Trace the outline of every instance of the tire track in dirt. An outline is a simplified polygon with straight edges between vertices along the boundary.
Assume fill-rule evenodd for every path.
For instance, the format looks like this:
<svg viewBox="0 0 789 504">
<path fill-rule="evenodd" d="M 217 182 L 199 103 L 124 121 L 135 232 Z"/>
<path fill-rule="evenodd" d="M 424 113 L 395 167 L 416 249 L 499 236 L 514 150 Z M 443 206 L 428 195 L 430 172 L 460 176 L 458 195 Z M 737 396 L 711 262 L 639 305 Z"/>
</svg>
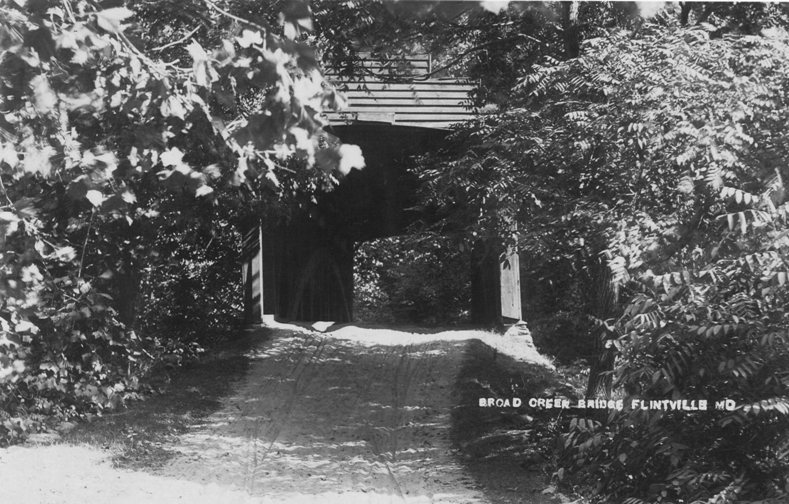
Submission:
<svg viewBox="0 0 789 504">
<path fill-rule="evenodd" d="M 179 455 L 162 471 L 162 475 L 204 483 L 226 484 L 273 502 L 391 502 L 482 503 L 486 502 L 451 450 L 449 435 L 452 385 L 466 344 L 462 342 L 437 342 L 403 345 L 388 340 L 380 345 L 365 345 L 325 335 L 288 333 L 278 329 L 273 338 L 259 346 L 252 355 L 251 369 L 221 410 L 207 418 L 207 422 L 180 439 L 177 448 Z"/>
<path fill-rule="evenodd" d="M 283 403 L 273 413 L 270 421 L 266 422 L 266 429 L 261 433 L 259 428 L 260 422 L 255 422 L 256 428 L 252 437 L 253 447 L 253 457 L 251 471 L 251 477 L 249 485 L 250 491 L 254 493 L 254 483 L 258 468 L 265 460 L 279 436 L 282 428 L 290 414 L 295 403 L 315 376 L 314 372 L 317 368 L 314 364 L 319 361 L 326 347 L 326 339 L 319 339 L 313 352 L 308 356 L 307 352 L 302 352 L 288 377 L 289 380 L 295 374 L 293 389 L 290 394 L 285 396 Z M 263 440 L 270 440 L 265 448 L 261 451 L 257 445 Z"/>
</svg>

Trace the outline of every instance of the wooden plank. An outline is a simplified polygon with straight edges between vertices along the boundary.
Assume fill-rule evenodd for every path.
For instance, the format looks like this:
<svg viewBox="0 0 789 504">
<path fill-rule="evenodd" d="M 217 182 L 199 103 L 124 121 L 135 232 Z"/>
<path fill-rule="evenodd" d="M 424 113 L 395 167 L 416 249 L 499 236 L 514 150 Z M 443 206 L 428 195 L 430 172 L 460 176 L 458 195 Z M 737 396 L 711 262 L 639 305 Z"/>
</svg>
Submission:
<svg viewBox="0 0 789 504">
<path fill-rule="evenodd" d="M 358 105 L 352 104 L 343 112 L 350 113 L 393 113 L 398 115 L 403 114 L 426 114 L 430 113 L 437 114 L 460 114 L 467 115 L 472 113 L 468 108 L 458 105 L 433 107 L 414 103 L 397 106 L 367 105 Z"/>
<path fill-rule="evenodd" d="M 386 91 L 370 92 L 354 90 L 355 91 L 342 91 L 343 95 L 350 101 L 356 102 L 358 101 L 365 102 L 386 100 L 385 101 L 396 102 L 406 100 L 415 100 L 428 101 L 432 100 L 441 101 L 464 101 L 469 100 L 469 94 L 464 91 L 423 91 L 419 92 L 407 91 Z"/>
<path fill-rule="evenodd" d="M 350 97 L 348 100 L 349 106 L 354 109 L 359 107 L 370 106 L 386 107 L 395 106 L 428 106 L 451 107 L 466 107 L 471 103 L 467 100 L 452 98 L 445 99 L 433 98 L 422 99 L 420 96 L 404 96 L 397 98 L 387 98 L 367 97 L 363 98 L 355 97 Z"/>
<path fill-rule="evenodd" d="M 402 121 L 398 121 L 395 126 L 408 127 L 414 127 L 431 129 L 442 130 L 449 130 L 456 122 L 451 122 L 444 121 L 436 122 L 424 121 L 416 122 Z"/>
<path fill-rule="evenodd" d="M 394 113 L 386 113 L 375 110 L 374 111 L 364 112 L 359 112 L 357 111 L 339 115 L 340 118 L 352 121 L 380 122 L 385 123 L 393 124 L 396 117 Z"/>
<path fill-rule="evenodd" d="M 388 124 L 394 127 L 408 127 L 441 130 L 447 130 L 452 129 L 455 124 L 461 123 L 464 121 L 410 121 L 404 120 L 402 121 L 398 121 L 394 123 L 379 123 L 382 124 Z M 338 119 L 330 121 L 330 124 L 334 126 L 346 126 L 354 124 L 362 121 L 342 120 Z"/>
<path fill-rule="evenodd" d="M 398 61 L 421 62 L 430 62 L 432 57 L 428 54 L 421 54 L 399 55 L 393 58 L 373 57 L 372 53 L 368 51 L 363 51 L 358 53 L 359 60 L 364 61 Z"/>
<path fill-rule="evenodd" d="M 427 71 L 430 66 L 430 62 L 427 60 L 409 60 L 405 61 L 401 60 L 389 60 L 385 61 L 379 60 L 365 60 L 357 62 L 359 67 L 373 70 L 390 69 L 397 70 L 395 69 L 407 68 L 417 70 Z M 333 68 L 329 68 L 324 75 L 338 75 L 339 72 Z"/>
<path fill-rule="evenodd" d="M 470 110 L 469 92 L 474 88 L 474 84 L 454 79 L 434 79 L 416 80 L 409 82 L 386 82 L 371 80 L 349 80 L 338 82 L 338 89 L 342 91 L 348 100 L 348 106 L 346 110 L 338 112 L 331 112 L 325 115 L 332 124 L 349 124 L 355 122 L 375 122 L 387 124 L 447 129 L 453 124 L 472 119 L 476 116 Z"/>
<path fill-rule="evenodd" d="M 447 128 L 455 124 L 465 122 L 474 118 L 470 116 L 466 117 L 458 116 L 450 118 L 444 118 L 426 117 L 417 119 L 413 119 L 402 116 L 392 120 L 384 116 L 377 117 L 371 116 L 369 117 L 356 118 L 352 117 L 339 117 L 329 118 L 329 123 L 335 125 L 347 125 L 359 122 L 377 122 L 385 124 L 400 125 L 412 125 L 426 127 L 430 124 L 439 124 L 443 128 Z"/>
<path fill-rule="evenodd" d="M 455 91 L 470 92 L 475 86 L 469 83 L 461 83 L 457 81 L 426 80 L 403 83 L 401 82 L 394 83 L 374 82 L 367 81 L 365 82 L 351 82 L 347 81 L 334 84 L 341 91 L 369 91 L 373 92 L 388 91 L 414 92 L 429 91 Z"/>
<path fill-rule="evenodd" d="M 442 130 L 447 130 L 451 129 L 453 125 L 461 121 L 398 121 L 395 123 L 382 123 L 385 124 L 390 124 L 395 127 L 409 127 Z M 334 126 L 345 126 L 354 124 L 354 121 L 337 120 L 333 120 L 329 123 Z"/>
<path fill-rule="evenodd" d="M 339 118 L 348 118 L 353 119 L 360 115 L 370 116 L 373 115 L 379 115 L 388 117 L 392 117 L 396 120 L 431 121 L 447 121 L 467 119 L 476 117 L 473 113 L 464 110 L 458 109 L 457 113 L 450 110 L 444 112 L 434 113 L 422 113 L 416 110 L 412 113 L 405 113 L 401 112 L 393 113 L 388 113 L 381 111 L 369 111 L 363 112 L 349 111 L 338 113 L 326 113 L 326 117 L 330 119 Z"/>
</svg>

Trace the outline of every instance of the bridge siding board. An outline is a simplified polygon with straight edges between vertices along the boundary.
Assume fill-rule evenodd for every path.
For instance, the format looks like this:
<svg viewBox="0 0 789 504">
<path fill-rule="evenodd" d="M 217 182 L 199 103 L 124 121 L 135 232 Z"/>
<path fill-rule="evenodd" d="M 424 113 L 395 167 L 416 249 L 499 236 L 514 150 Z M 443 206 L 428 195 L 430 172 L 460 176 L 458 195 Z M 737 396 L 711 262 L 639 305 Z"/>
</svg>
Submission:
<svg viewBox="0 0 789 504">
<path fill-rule="evenodd" d="M 389 124 L 389 125 L 393 126 L 415 128 L 437 130 L 448 130 L 455 124 L 462 121 L 451 122 L 443 121 L 438 122 L 422 121 L 417 122 L 399 121 L 398 122 Z M 341 127 L 355 124 L 353 122 L 338 121 L 331 123 L 335 126 Z"/>
<path fill-rule="evenodd" d="M 360 65 L 356 65 L 356 68 L 379 69 L 387 69 L 398 70 L 402 68 L 409 68 L 415 70 L 424 70 L 426 74 L 430 66 L 429 60 L 426 59 L 422 60 L 408 60 L 407 63 L 404 61 L 393 61 L 369 60 L 363 61 Z M 330 69 L 326 71 L 326 75 L 339 75 L 338 71 L 334 69 Z"/>
<path fill-rule="evenodd" d="M 458 107 L 467 110 L 469 103 L 467 98 L 439 97 L 441 98 L 427 98 L 420 95 L 418 96 L 386 97 L 347 97 L 349 103 L 353 108 L 375 106 L 383 107 L 396 106 L 413 106 L 414 103 L 423 106 Z"/>
<path fill-rule="evenodd" d="M 432 106 L 410 103 L 398 105 L 358 105 L 352 102 L 349 112 L 354 113 L 371 112 L 375 112 L 403 114 L 420 114 L 459 115 L 471 116 L 470 111 L 461 106 L 456 105 L 436 106 Z M 342 110 L 339 114 L 343 114 Z"/>
<path fill-rule="evenodd" d="M 329 119 L 332 125 L 343 125 L 352 124 L 356 122 L 381 122 L 393 125 L 413 125 L 421 127 L 429 127 L 426 125 L 433 125 L 439 129 L 445 129 L 456 123 L 468 120 L 473 119 L 473 115 L 469 114 L 387 114 L 382 112 L 378 113 L 339 115 L 330 115 Z"/>
<path fill-rule="evenodd" d="M 335 85 L 340 92 L 370 92 L 374 93 L 385 92 L 401 93 L 412 92 L 463 92 L 467 93 L 473 89 L 473 85 L 453 81 L 449 82 L 431 81 L 399 82 L 379 82 L 366 81 L 362 82 L 350 82 L 336 83 Z"/>
<path fill-rule="evenodd" d="M 341 91 L 349 102 L 370 102 L 391 101 L 396 102 L 410 100 L 426 101 L 435 100 L 441 102 L 448 101 L 452 101 L 464 103 L 469 102 L 469 96 L 467 92 L 463 91 L 415 91 L 411 90 L 389 91 L 381 91 L 369 92 L 361 90 L 355 90 L 351 91 Z"/>
<path fill-rule="evenodd" d="M 337 87 L 347 98 L 349 104 L 345 110 L 325 113 L 325 116 L 331 125 L 348 125 L 356 122 L 367 123 L 377 123 L 436 129 L 447 129 L 456 123 L 473 119 L 474 115 L 470 108 L 469 92 L 473 89 L 473 84 L 456 79 L 437 79 L 413 80 L 409 82 L 384 82 L 373 77 L 360 80 L 343 80 L 338 77 L 335 83 Z"/>
</svg>

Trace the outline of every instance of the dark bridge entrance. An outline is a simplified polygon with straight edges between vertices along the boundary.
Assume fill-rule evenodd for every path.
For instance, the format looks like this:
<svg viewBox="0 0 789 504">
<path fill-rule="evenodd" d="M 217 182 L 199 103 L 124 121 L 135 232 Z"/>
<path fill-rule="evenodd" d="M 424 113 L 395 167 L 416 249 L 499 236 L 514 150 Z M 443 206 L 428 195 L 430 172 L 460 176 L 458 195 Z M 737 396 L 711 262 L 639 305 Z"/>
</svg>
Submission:
<svg viewBox="0 0 789 504">
<path fill-rule="evenodd" d="M 344 90 L 350 101 L 350 112 L 331 116 L 331 132 L 344 142 L 360 145 L 367 165 L 363 170 L 352 170 L 333 192 L 317 195 L 317 203 L 312 210 L 285 227 L 274 229 L 264 226 L 247 231 L 244 240 L 242 271 L 245 290 L 245 314 L 248 323 L 258 323 L 268 318 L 309 321 L 320 320 L 347 322 L 353 320 L 353 256 L 356 243 L 404 233 L 408 225 L 423 216 L 413 209 L 416 203 L 417 180 L 407 169 L 409 158 L 435 148 L 445 137 L 449 124 L 471 118 L 463 103 L 471 86 L 451 80 L 434 80 L 410 83 L 362 85 Z M 493 323 L 508 319 L 520 320 L 520 288 L 517 254 L 511 254 L 502 265 L 497 253 L 476 257 L 472 279 L 472 318 L 478 323 Z"/>
</svg>

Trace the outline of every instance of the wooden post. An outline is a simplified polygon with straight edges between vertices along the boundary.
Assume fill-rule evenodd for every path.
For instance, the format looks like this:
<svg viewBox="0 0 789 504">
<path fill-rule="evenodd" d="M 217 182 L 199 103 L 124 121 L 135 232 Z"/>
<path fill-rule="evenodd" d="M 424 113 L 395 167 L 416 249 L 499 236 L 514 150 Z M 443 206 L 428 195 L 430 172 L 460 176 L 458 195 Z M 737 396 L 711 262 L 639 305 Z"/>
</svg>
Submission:
<svg viewBox="0 0 789 504">
<path fill-rule="evenodd" d="M 522 316 L 519 257 L 515 249 L 508 250 L 504 260 L 500 260 L 498 250 L 490 243 L 479 242 L 472 253 L 472 267 L 474 268 L 472 278 L 472 321 L 477 324 L 492 325 L 509 324 L 521 320 Z"/>
<path fill-rule="evenodd" d="M 520 282 L 520 273 L 519 258 L 517 250 L 513 249 L 508 249 L 505 260 L 499 264 L 500 293 L 501 305 L 501 315 L 506 323 L 508 318 L 517 321 L 522 319 L 521 289 Z"/>
<path fill-rule="evenodd" d="M 252 228 L 245 233 L 242 242 L 242 280 L 244 287 L 244 313 L 245 322 L 249 324 L 263 323 L 264 305 L 264 295 L 263 288 L 264 284 L 263 265 L 262 229 L 259 225 Z"/>
</svg>

